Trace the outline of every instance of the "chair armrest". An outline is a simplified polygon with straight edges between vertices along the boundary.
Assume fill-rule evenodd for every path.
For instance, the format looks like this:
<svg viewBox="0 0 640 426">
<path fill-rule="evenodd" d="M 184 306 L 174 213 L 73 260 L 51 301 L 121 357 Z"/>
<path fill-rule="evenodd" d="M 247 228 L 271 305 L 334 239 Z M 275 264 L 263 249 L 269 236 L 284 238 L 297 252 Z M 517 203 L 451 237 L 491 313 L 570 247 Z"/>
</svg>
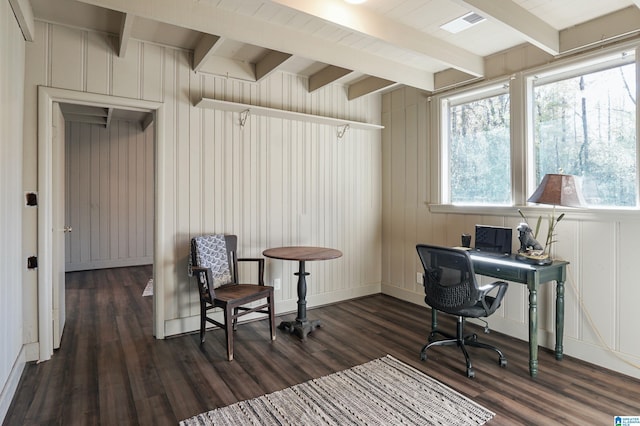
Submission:
<svg viewBox="0 0 640 426">
<path fill-rule="evenodd" d="M 504 281 L 498 281 L 479 287 L 480 294 L 480 298 L 483 306 L 487 314 L 488 315 L 493 312 L 499 307 L 508 287 L 508 283 Z M 487 306 L 486 301 L 486 296 L 497 287 L 498 291 L 496 295 L 493 299 L 491 306 Z"/>
<path fill-rule="evenodd" d="M 196 282 L 197 282 L 201 300 L 204 298 L 208 298 L 208 300 L 212 300 L 215 296 L 215 291 L 210 283 L 214 282 L 213 281 L 211 270 L 210 268 L 191 265 L 190 266 L 192 276 L 196 278 Z M 204 279 L 202 278 L 204 273 Z"/>
<path fill-rule="evenodd" d="M 258 284 L 262 286 L 264 286 L 264 279 L 265 259 L 263 258 L 237 258 L 238 263 L 239 262 L 257 262 L 258 264 Z M 238 276 L 238 281 L 240 281 L 239 277 Z"/>
</svg>

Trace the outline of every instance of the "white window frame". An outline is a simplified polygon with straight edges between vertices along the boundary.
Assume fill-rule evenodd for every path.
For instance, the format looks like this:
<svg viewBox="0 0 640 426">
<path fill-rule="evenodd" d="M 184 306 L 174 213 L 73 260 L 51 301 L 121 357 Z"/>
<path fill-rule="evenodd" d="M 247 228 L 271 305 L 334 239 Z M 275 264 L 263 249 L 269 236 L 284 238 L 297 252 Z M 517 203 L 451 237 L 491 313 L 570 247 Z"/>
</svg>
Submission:
<svg viewBox="0 0 640 426">
<path fill-rule="evenodd" d="M 441 110 L 439 127 L 440 131 L 440 171 L 440 183 L 441 203 L 446 204 L 451 204 L 451 197 L 449 163 L 449 130 L 450 126 L 449 119 L 449 108 L 455 106 L 498 95 L 507 94 L 510 96 L 509 83 L 509 79 L 503 79 L 479 86 L 471 90 L 460 90 L 456 92 L 447 93 L 447 95 L 438 98 L 438 105 Z M 512 165 L 513 161 L 510 157 L 509 161 Z M 466 206 L 475 204 L 459 204 Z M 513 188 L 511 198 L 513 203 Z M 497 206 L 505 206 L 503 205 L 494 205 Z"/>
<path fill-rule="evenodd" d="M 491 215 L 516 215 L 519 208 L 528 208 L 546 210 L 552 207 L 528 205 L 526 199 L 537 187 L 533 165 L 533 158 L 532 79 L 537 76 L 547 78 L 551 75 L 559 76 L 563 73 L 576 72 L 580 74 L 587 72 L 590 66 L 596 67 L 624 52 L 635 51 L 636 75 L 636 99 L 640 100 L 640 44 L 635 40 L 593 52 L 559 60 L 553 63 L 519 72 L 507 77 L 432 96 L 430 100 L 432 107 L 430 113 L 430 121 L 433 125 L 430 136 L 435 145 L 431 165 L 433 200 L 427 203 L 431 212 Z M 509 84 L 511 115 L 511 150 L 512 206 L 503 206 L 451 205 L 448 198 L 449 185 L 447 136 L 448 128 L 447 120 L 449 101 L 460 99 L 471 99 L 484 91 L 501 84 Z M 625 217 L 636 218 L 640 209 L 640 204 L 634 208 L 626 207 L 592 207 L 571 213 L 575 217 L 589 219 L 596 215 L 601 219 L 621 219 Z M 640 105 L 636 106 L 636 194 L 640 199 Z"/>
<path fill-rule="evenodd" d="M 525 126 L 527 134 L 526 140 L 527 160 L 524 166 L 526 173 L 526 189 L 529 194 L 533 193 L 537 187 L 534 159 L 534 124 L 533 90 L 536 82 L 549 83 L 566 79 L 590 73 L 613 68 L 635 62 L 629 58 L 635 55 L 636 73 L 636 103 L 640 98 L 640 76 L 639 59 L 640 49 L 635 42 L 633 46 L 623 46 L 594 54 L 582 56 L 573 60 L 551 65 L 526 72 L 522 76 L 526 86 L 526 121 Z M 640 105 L 636 104 L 636 180 L 635 184 L 636 190 L 636 207 L 621 207 L 609 206 L 605 207 L 593 206 L 587 208 L 595 210 L 626 210 L 635 211 L 640 209 Z M 521 204 L 527 204 L 525 199 Z"/>
</svg>

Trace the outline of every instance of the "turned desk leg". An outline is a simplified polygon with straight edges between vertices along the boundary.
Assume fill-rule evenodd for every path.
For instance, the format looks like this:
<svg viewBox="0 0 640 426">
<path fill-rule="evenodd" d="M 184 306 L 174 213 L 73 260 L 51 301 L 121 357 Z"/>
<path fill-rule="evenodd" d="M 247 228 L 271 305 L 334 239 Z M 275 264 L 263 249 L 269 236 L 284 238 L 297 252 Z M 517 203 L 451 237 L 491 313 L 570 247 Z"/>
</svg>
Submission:
<svg viewBox="0 0 640 426">
<path fill-rule="evenodd" d="M 529 368 L 531 377 L 536 377 L 538 370 L 538 323 L 537 300 L 537 287 L 529 290 Z"/>
<path fill-rule="evenodd" d="M 556 337 L 555 356 L 557 360 L 563 360 L 563 343 L 564 321 L 564 281 L 558 280 L 556 290 Z"/>
</svg>

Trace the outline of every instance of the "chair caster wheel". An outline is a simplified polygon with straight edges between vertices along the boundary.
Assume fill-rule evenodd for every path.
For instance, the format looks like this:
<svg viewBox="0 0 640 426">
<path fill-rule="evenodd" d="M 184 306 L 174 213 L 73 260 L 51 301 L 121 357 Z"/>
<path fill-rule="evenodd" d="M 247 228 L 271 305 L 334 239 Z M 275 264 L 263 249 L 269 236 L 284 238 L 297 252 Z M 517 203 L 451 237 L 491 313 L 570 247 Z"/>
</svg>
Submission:
<svg viewBox="0 0 640 426">
<path fill-rule="evenodd" d="M 420 356 L 421 361 L 426 361 L 427 357 L 426 353 L 422 352 L 421 351 Z"/>
<path fill-rule="evenodd" d="M 503 368 L 507 366 L 507 359 L 505 358 L 501 358 L 500 357 L 499 362 L 500 367 L 504 367 Z"/>
<path fill-rule="evenodd" d="M 472 368 L 468 368 L 466 373 L 468 378 L 473 378 L 475 377 L 475 373 L 473 369 Z"/>
</svg>

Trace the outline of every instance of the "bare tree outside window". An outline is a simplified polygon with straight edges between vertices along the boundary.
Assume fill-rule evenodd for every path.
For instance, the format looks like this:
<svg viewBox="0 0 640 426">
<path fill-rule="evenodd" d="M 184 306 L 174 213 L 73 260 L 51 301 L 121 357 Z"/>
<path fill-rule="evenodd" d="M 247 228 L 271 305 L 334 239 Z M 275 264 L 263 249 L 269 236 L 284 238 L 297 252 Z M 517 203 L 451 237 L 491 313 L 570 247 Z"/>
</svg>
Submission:
<svg viewBox="0 0 640 426">
<path fill-rule="evenodd" d="M 450 200 L 452 204 L 476 204 L 511 205 L 510 154 L 510 103 L 508 93 L 501 94 L 450 106 L 448 111 L 449 125 L 448 132 Z"/>
<path fill-rule="evenodd" d="M 633 207 L 637 206 L 636 185 L 637 144 L 636 137 L 636 68 L 634 62 L 611 68 L 557 81 L 534 85 L 534 139 L 535 169 L 538 183 L 546 173 L 563 172 L 581 177 L 583 190 L 587 203 L 592 206 L 607 207 Z"/>
</svg>

